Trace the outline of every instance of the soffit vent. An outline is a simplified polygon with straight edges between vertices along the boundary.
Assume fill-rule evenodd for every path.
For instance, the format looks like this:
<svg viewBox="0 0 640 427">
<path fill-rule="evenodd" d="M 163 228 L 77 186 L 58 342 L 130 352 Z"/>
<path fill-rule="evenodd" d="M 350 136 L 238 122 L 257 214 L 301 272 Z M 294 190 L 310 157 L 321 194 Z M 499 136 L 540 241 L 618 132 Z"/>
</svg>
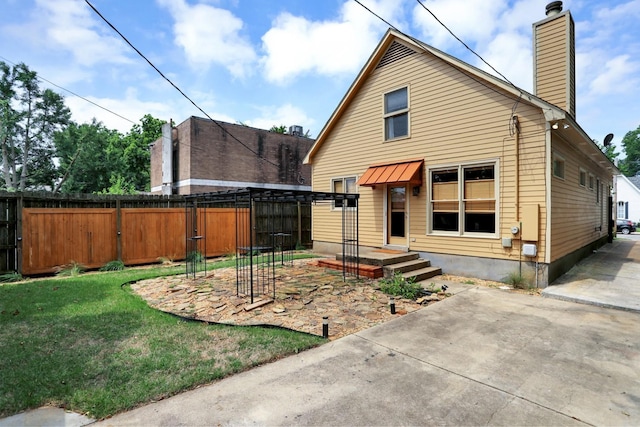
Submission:
<svg viewBox="0 0 640 427">
<path fill-rule="evenodd" d="M 407 57 L 416 53 L 414 50 L 400 43 L 394 41 L 376 67 L 377 69 L 401 59 Z"/>
</svg>

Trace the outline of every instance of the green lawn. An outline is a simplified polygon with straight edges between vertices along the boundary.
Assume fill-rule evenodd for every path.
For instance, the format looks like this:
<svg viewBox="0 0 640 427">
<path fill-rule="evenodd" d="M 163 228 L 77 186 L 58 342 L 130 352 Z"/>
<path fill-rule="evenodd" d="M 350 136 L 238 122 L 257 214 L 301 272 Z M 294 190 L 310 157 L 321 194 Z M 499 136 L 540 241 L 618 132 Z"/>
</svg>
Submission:
<svg viewBox="0 0 640 427">
<path fill-rule="evenodd" d="M 96 418 L 100 418 L 213 381 L 249 368 L 324 343 L 322 338 L 277 328 L 234 327 L 185 321 L 150 308 L 124 284 L 132 281 L 182 272 L 182 269 L 152 268 L 82 275 L 68 278 L 54 278 L 0 286 L 0 418 L 46 404 L 63 407 Z M 215 265 L 229 266 L 229 262 Z"/>
</svg>

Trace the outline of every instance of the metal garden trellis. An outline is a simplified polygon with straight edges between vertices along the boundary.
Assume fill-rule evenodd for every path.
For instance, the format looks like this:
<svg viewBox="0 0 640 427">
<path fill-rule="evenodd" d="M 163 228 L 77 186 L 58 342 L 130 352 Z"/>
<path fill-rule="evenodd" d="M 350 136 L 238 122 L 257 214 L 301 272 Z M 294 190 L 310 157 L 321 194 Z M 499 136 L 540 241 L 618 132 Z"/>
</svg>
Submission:
<svg viewBox="0 0 640 427">
<path fill-rule="evenodd" d="M 276 266 L 293 265 L 293 251 L 300 243 L 301 226 L 300 209 L 305 206 L 334 203 L 339 200 L 343 206 L 341 223 L 343 262 L 342 270 L 344 279 L 349 275 L 359 276 L 358 194 L 346 193 L 333 193 L 248 187 L 243 189 L 190 195 L 185 196 L 186 204 L 186 271 L 188 276 L 196 277 L 200 264 L 206 262 L 206 257 L 201 255 L 206 253 L 207 238 L 215 239 L 216 230 L 206 230 L 207 221 L 199 220 L 198 215 L 207 215 L 207 208 L 216 207 L 234 208 L 236 235 L 235 249 L 237 294 L 248 295 L 252 304 L 256 295 L 271 295 L 275 298 Z"/>
</svg>

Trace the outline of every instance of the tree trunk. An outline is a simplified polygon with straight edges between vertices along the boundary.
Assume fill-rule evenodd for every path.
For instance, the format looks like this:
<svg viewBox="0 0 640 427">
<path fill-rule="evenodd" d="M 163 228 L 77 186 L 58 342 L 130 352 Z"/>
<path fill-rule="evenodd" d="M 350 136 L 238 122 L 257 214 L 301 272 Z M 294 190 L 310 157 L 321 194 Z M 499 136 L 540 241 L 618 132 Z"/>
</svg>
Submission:
<svg viewBox="0 0 640 427">
<path fill-rule="evenodd" d="M 29 94 L 27 120 L 24 132 L 24 140 L 22 158 L 22 170 L 19 185 L 19 189 L 22 193 L 25 190 L 28 173 L 28 161 L 31 145 L 31 140 L 30 131 L 32 118 L 33 108 L 33 100 L 31 94 Z"/>
</svg>

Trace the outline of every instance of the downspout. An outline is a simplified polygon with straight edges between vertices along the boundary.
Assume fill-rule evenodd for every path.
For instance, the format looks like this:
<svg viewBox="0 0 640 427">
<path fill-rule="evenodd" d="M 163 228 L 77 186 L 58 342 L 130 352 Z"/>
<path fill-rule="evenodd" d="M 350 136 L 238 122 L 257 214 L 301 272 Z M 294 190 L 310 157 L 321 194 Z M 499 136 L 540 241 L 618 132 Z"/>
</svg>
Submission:
<svg viewBox="0 0 640 427">
<path fill-rule="evenodd" d="M 515 141 L 515 223 L 518 223 L 520 218 L 519 215 L 519 179 L 520 175 L 519 158 L 520 134 L 520 128 L 518 119 L 518 115 L 512 115 L 512 123 L 514 131 Z"/>
<path fill-rule="evenodd" d="M 546 220 L 545 237 L 545 263 L 550 266 L 551 252 L 551 190 L 552 170 L 553 162 L 551 144 L 552 139 L 551 136 L 551 124 L 549 121 L 545 121 L 545 154 L 546 158 L 545 167 L 545 184 L 546 188 L 545 195 L 545 201 L 546 207 L 545 211 L 546 215 L 545 222 Z"/>
</svg>

